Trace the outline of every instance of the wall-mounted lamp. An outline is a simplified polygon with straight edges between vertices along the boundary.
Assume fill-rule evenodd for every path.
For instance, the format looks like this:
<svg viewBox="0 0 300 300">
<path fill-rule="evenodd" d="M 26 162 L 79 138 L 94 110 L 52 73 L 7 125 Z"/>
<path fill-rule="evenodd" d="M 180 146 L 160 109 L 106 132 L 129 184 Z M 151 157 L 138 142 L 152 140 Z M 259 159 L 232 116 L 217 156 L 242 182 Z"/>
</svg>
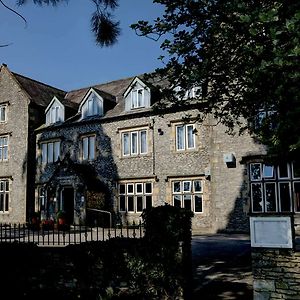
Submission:
<svg viewBox="0 0 300 300">
<path fill-rule="evenodd" d="M 163 135 L 164 132 L 163 131 L 161 128 L 157 128 L 159 129 L 157 130 L 159 134 L 159 135 Z"/>
</svg>

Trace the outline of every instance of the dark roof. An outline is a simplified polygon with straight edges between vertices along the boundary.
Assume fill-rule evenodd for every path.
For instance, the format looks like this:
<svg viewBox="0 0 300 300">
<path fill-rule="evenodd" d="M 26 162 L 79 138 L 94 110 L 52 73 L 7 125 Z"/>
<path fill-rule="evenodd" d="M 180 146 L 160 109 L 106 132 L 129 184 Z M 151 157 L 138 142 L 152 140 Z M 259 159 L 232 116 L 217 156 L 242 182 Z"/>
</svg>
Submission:
<svg viewBox="0 0 300 300">
<path fill-rule="evenodd" d="M 15 73 L 12 72 L 13 76 L 14 76 L 21 86 L 27 93 L 35 104 L 42 106 L 47 107 L 49 103 L 50 103 L 54 96 L 56 96 L 59 100 L 64 99 L 66 92 L 62 90 L 58 89 L 46 84 L 37 81 L 19 74 Z"/>
<path fill-rule="evenodd" d="M 86 94 L 89 90 L 90 88 L 94 88 L 100 95 L 101 91 L 105 93 L 115 97 L 115 101 L 118 102 L 122 99 L 122 96 L 124 92 L 128 87 L 134 77 L 130 77 L 124 79 L 108 82 L 109 83 L 100 84 L 76 90 L 71 91 L 66 94 L 65 99 L 79 104 L 83 99 Z"/>
</svg>

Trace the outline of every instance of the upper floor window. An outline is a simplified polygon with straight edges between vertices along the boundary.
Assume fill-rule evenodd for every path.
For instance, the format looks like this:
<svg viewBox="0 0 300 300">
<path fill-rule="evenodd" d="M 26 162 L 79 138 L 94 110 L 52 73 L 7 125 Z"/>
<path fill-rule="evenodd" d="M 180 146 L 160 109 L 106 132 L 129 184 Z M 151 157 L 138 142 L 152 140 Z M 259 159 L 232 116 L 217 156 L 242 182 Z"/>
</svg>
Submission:
<svg viewBox="0 0 300 300">
<path fill-rule="evenodd" d="M 172 192 L 173 204 L 174 206 L 188 209 L 194 212 L 203 212 L 203 185 L 202 180 L 198 179 L 189 179 L 185 180 L 174 180 L 172 183 Z"/>
<path fill-rule="evenodd" d="M 0 213 L 4 213 L 9 212 L 9 180 L 0 180 Z"/>
<path fill-rule="evenodd" d="M 7 105 L 5 104 L 1 104 L 0 107 L 0 123 L 2 122 L 6 122 L 7 118 Z"/>
<path fill-rule="evenodd" d="M 124 93 L 125 105 L 125 111 L 128 111 L 141 108 L 149 108 L 150 106 L 151 100 L 150 102 L 151 95 L 150 88 L 141 80 L 137 77 L 132 81 L 132 82 Z"/>
<path fill-rule="evenodd" d="M 102 98 L 98 97 L 95 92 L 91 92 L 85 101 L 83 102 L 82 107 L 82 114 L 83 118 L 87 118 L 86 117 L 103 115 L 103 102 Z"/>
<path fill-rule="evenodd" d="M 136 90 L 132 90 L 131 95 L 131 109 L 138 108 L 140 108 L 145 107 L 144 94 L 144 89 L 134 89 Z"/>
<path fill-rule="evenodd" d="M 140 130 L 131 131 L 123 132 L 122 135 L 122 155 L 125 156 L 133 156 L 141 154 L 147 154 L 148 152 L 148 144 L 147 131 L 146 129 L 142 129 Z"/>
<path fill-rule="evenodd" d="M 249 167 L 250 176 L 251 198 L 251 202 L 252 212 L 292 212 L 290 211 L 300 212 L 300 164 L 295 162 L 291 163 L 282 163 L 276 166 L 261 163 L 257 162 L 258 163 L 251 163 Z"/>
<path fill-rule="evenodd" d="M 181 125 L 177 125 L 175 126 L 176 130 L 176 150 L 179 151 L 191 149 L 194 149 L 195 147 L 195 128 L 194 124 L 185 124 L 187 125 L 182 124 Z"/>
<path fill-rule="evenodd" d="M 152 193 L 153 189 L 152 186 L 152 182 L 132 182 L 128 183 L 123 183 L 119 184 L 119 204 L 118 202 L 119 211 L 124 212 L 130 212 L 135 213 L 142 212 L 143 209 L 152 207 Z"/>
<path fill-rule="evenodd" d="M 92 135 L 88 136 L 84 136 L 81 141 L 82 143 L 82 160 L 94 160 L 95 158 L 95 141 L 96 137 L 95 135 Z"/>
<path fill-rule="evenodd" d="M 50 117 L 50 123 L 52 124 L 57 122 L 60 121 L 59 116 L 59 108 L 60 107 L 56 106 L 51 108 Z"/>
<path fill-rule="evenodd" d="M 65 115 L 65 108 L 63 104 L 55 97 L 54 97 L 46 109 L 46 124 L 48 125 L 53 124 L 64 121 Z"/>
<path fill-rule="evenodd" d="M 9 160 L 8 159 L 8 136 L 0 136 L 0 162 L 3 161 Z"/>
<path fill-rule="evenodd" d="M 45 142 L 41 143 L 42 153 L 42 162 L 43 164 L 56 162 L 59 159 L 60 155 L 60 141 L 53 141 L 49 142 Z"/>
</svg>

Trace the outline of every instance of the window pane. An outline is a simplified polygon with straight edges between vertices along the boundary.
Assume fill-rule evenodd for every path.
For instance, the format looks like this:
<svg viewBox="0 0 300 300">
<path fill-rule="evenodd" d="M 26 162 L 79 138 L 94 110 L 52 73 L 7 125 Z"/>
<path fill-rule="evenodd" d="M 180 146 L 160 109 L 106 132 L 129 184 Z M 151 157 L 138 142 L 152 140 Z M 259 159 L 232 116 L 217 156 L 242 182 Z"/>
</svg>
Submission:
<svg viewBox="0 0 300 300">
<path fill-rule="evenodd" d="M 276 187 L 275 183 L 266 183 L 265 186 L 266 204 L 266 211 L 269 212 L 276 212 Z"/>
<path fill-rule="evenodd" d="M 279 183 L 279 197 L 281 212 L 290 212 L 291 210 L 291 202 L 290 187 L 289 183 Z"/>
<path fill-rule="evenodd" d="M 122 211 L 126 211 L 125 200 L 126 199 L 124 195 L 122 195 L 121 197 L 120 195 L 119 202 L 119 210 Z"/>
<path fill-rule="evenodd" d="M 173 191 L 174 193 L 178 193 L 181 192 L 181 182 L 180 181 L 177 181 L 173 182 Z"/>
<path fill-rule="evenodd" d="M 44 143 L 42 145 L 42 163 L 47 163 L 47 145 L 48 144 Z"/>
<path fill-rule="evenodd" d="M 194 196 L 194 200 L 195 204 L 194 202 L 195 210 L 194 208 L 195 212 L 202 212 L 202 196 L 200 195 L 196 195 Z"/>
<path fill-rule="evenodd" d="M 49 143 L 47 144 L 48 146 L 47 152 L 48 156 L 48 157 L 47 159 L 49 163 L 53 162 L 53 151 L 54 151 L 53 147 L 53 143 Z"/>
<path fill-rule="evenodd" d="M 300 182 L 294 182 L 294 196 L 295 206 L 295 210 L 296 212 L 300 212 Z"/>
<path fill-rule="evenodd" d="M 152 193 L 152 183 L 146 183 L 145 186 L 145 193 L 150 194 Z"/>
<path fill-rule="evenodd" d="M 293 177 L 296 178 L 300 178 L 300 161 L 296 162 L 293 162 Z"/>
<path fill-rule="evenodd" d="M 4 206 L 6 206 L 4 208 L 7 213 L 9 210 L 9 195 L 10 194 L 6 193 L 5 198 L 5 202 Z"/>
<path fill-rule="evenodd" d="M 126 190 L 125 192 L 125 184 L 120 184 L 119 187 L 119 193 L 121 194 L 125 194 Z"/>
<path fill-rule="evenodd" d="M 183 184 L 183 191 L 186 192 L 191 192 L 191 181 L 184 181 Z"/>
<path fill-rule="evenodd" d="M 134 198 L 133 196 L 129 196 L 127 197 L 128 201 L 128 210 L 129 212 L 133 212 L 134 210 Z"/>
<path fill-rule="evenodd" d="M 273 178 L 274 176 L 274 167 L 271 165 L 263 165 L 263 177 L 266 178 Z"/>
<path fill-rule="evenodd" d="M 251 192 L 252 204 L 252 208 L 253 212 L 262 212 L 263 210 L 262 190 L 262 187 L 260 183 L 254 183 L 256 184 L 251 184 Z"/>
<path fill-rule="evenodd" d="M 130 154 L 129 139 L 129 133 L 123 133 L 122 138 L 123 136 L 123 155 L 128 155 Z"/>
<path fill-rule="evenodd" d="M 85 137 L 82 139 L 83 145 L 82 144 L 83 148 L 83 153 L 82 158 L 83 160 L 87 160 L 88 158 L 88 139 L 89 138 Z"/>
<path fill-rule="evenodd" d="M 138 133 L 136 132 L 132 132 L 131 135 L 131 153 L 133 154 L 137 154 L 138 152 Z"/>
<path fill-rule="evenodd" d="M 176 126 L 176 149 L 179 150 L 184 150 L 185 148 L 185 143 L 184 130 L 184 126 Z"/>
<path fill-rule="evenodd" d="M 173 198 L 173 202 L 175 207 L 179 207 L 180 209 L 181 205 L 181 196 L 179 195 L 174 195 Z"/>
<path fill-rule="evenodd" d="M 89 158 L 90 160 L 94 160 L 95 158 L 95 136 L 91 136 L 90 138 L 89 136 Z"/>
<path fill-rule="evenodd" d="M 137 212 L 141 212 L 143 209 L 143 196 L 137 196 L 136 198 Z"/>
<path fill-rule="evenodd" d="M 192 210 L 191 199 L 191 195 L 184 195 L 183 198 L 184 196 L 183 200 L 184 202 L 183 204 L 185 209 Z"/>
<path fill-rule="evenodd" d="M 140 153 L 147 153 L 147 131 L 141 131 L 140 134 Z"/>
<path fill-rule="evenodd" d="M 289 178 L 289 176 L 288 165 L 286 164 L 280 164 L 278 167 L 278 171 L 279 175 L 278 173 L 279 178 Z"/>
<path fill-rule="evenodd" d="M 134 185 L 132 184 L 127 184 L 127 193 L 129 194 L 133 194 L 134 192 Z"/>
<path fill-rule="evenodd" d="M 253 163 L 255 164 L 250 164 L 250 170 L 251 180 L 260 180 L 261 178 L 261 164 L 259 163 Z"/>
<path fill-rule="evenodd" d="M 131 107 L 134 108 L 136 108 L 138 105 L 138 101 L 137 97 L 138 99 L 137 94 L 137 90 L 133 90 L 135 91 L 132 91 L 132 103 Z"/>
<path fill-rule="evenodd" d="M 152 206 L 152 196 L 146 196 L 146 208 L 151 208 Z"/>
<path fill-rule="evenodd" d="M 136 193 L 138 194 L 139 192 L 139 194 L 143 193 L 143 184 L 141 183 L 137 183 L 136 186 Z"/>
<path fill-rule="evenodd" d="M 144 90 L 140 89 L 137 91 L 138 97 L 138 107 L 142 107 L 144 106 L 143 95 L 143 91 Z"/>
<path fill-rule="evenodd" d="M 202 192 L 202 182 L 200 180 L 196 180 L 195 182 L 194 180 L 194 192 Z"/>
<path fill-rule="evenodd" d="M 195 136 L 193 132 L 194 128 L 194 126 L 192 125 L 187 125 L 187 148 L 194 148 L 195 146 Z"/>
<path fill-rule="evenodd" d="M 3 213 L 4 209 L 4 194 L 0 194 L 0 211 L 2 211 Z"/>
<path fill-rule="evenodd" d="M 6 160 L 8 159 L 8 147 L 6 146 L 4 146 L 3 151 L 3 159 Z"/>
<path fill-rule="evenodd" d="M 54 145 L 54 161 L 57 161 L 60 155 L 60 142 L 55 142 Z"/>
</svg>

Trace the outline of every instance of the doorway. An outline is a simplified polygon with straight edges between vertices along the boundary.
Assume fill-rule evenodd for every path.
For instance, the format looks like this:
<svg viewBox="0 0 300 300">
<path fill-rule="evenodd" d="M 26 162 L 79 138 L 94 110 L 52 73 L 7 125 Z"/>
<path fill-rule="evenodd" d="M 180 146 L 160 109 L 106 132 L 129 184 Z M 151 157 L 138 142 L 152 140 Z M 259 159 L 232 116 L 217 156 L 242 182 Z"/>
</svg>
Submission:
<svg viewBox="0 0 300 300">
<path fill-rule="evenodd" d="M 61 209 L 63 209 L 65 211 L 66 215 L 66 220 L 67 224 L 73 224 L 74 218 L 74 189 L 71 187 L 64 187 L 61 192 Z"/>
</svg>

